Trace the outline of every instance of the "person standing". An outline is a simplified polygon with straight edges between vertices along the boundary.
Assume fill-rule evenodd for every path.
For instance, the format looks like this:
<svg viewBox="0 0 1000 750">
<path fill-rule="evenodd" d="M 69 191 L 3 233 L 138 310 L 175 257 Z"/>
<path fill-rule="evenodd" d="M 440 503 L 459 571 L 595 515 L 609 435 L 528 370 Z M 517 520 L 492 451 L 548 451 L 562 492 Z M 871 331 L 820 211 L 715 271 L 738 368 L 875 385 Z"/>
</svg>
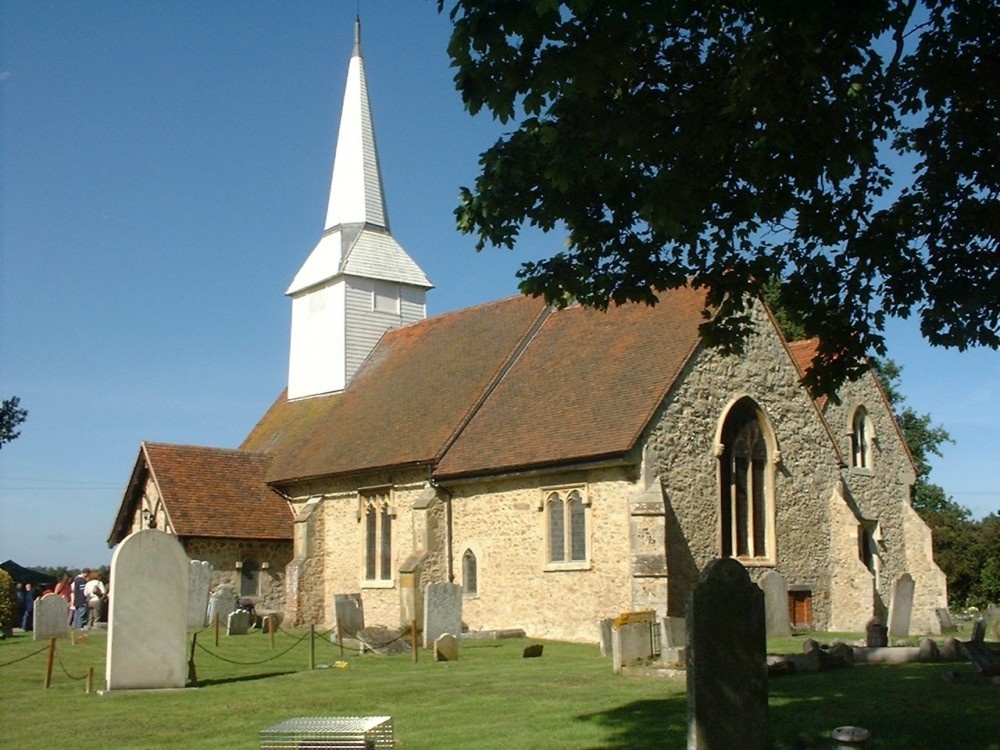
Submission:
<svg viewBox="0 0 1000 750">
<path fill-rule="evenodd" d="M 68 622 L 68 626 L 72 626 L 75 613 L 73 606 L 72 579 L 68 573 L 64 573 L 60 580 L 55 584 L 54 593 L 65 600 L 67 604 Z"/>
<path fill-rule="evenodd" d="M 36 596 L 36 591 L 31 583 L 24 583 L 24 606 L 22 612 L 21 627 L 25 632 L 29 632 L 33 631 L 33 618 L 34 604 Z"/>
<path fill-rule="evenodd" d="M 72 605 L 74 609 L 74 615 L 72 625 L 73 629 L 80 629 L 84 626 L 88 609 L 85 591 L 85 587 L 91 572 L 89 568 L 85 568 L 74 578 L 72 588 Z"/>
<path fill-rule="evenodd" d="M 87 628 L 92 629 L 96 627 L 101 618 L 104 598 L 106 594 L 106 589 L 101 579 L 99 571 L 95 571 L 90 574 L 89 580 L 86 583 L 84 591 L 87 602 L 88 611 L 87 618 Z"/>
</svg>

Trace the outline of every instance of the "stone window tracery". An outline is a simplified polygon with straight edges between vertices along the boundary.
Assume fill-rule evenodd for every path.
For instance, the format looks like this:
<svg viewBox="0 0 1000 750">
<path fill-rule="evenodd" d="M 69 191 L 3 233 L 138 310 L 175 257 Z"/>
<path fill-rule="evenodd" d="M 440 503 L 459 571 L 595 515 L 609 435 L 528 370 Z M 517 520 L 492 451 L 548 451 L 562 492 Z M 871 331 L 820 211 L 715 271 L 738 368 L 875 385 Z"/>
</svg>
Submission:
<svg viewBox="0 0 1000 750">
<path fill-rule="evenodd" d="M 588 504 L 580 488 L 564 488 L 545 491 L 544 507 L 546 519 L 547 562 L 550 568 L 565 567 L 585 567 L 589 562 L 589 541 Z"/>
<path fill-rule="evenodd" d="M 722 432 L 722 444 L 719 456 L 720 488 L 720 551 L 723 556 L 734 557 L 745 561 L 774 562 L 774 501 L 773 446 L 769 445 L 763 426 L 764 415 L 750 398 L 743 398 L 736 402 L 726 416 Z"/>
<path fill-rule="evenodd" d="M 393 578 L 392 561 L 392 509 L 390 503 L 390 488 L 373 489 L 361 492 L 361 507 L 364 526 L 364 561 L 363 574 L 366 581 L 390 582 Z"/>
<path fill-rule="evenodd" d="M 851 440 L 852 468 L 873 469 L 873 456 L 872 452 L 873 436 L 871 421 L 864 406 L 859 406 L 855 411 L 852 419 Z"/>
</svg>

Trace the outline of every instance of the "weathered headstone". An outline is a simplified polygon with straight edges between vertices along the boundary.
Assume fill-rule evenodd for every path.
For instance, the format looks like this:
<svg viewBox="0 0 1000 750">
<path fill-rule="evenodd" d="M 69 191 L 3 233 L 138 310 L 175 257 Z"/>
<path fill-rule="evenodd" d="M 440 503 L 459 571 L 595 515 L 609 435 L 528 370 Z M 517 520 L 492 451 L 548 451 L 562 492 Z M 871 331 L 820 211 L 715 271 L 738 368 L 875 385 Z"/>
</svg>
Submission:
<svg viewBox="0 0 1000 750">
<path fill-rule="evenodd" d="M 614 618 L 604 618 L 598 622 L 600 652 L 602 656 L 611 656 L 613 653 L 613 646 L 612 637 Z"/>
<path fill-rule="evenodd" d="M 984 616 L 987 623 L 987 634 L 994 640 L 1000 640 L 1000 606 L 991 603 L 987 608 Z"/>
<path fill-rule="evenodd" d="M 919 649 L 919 661 L 924 662 L 936 662 L 940 660 L 940 651 L 935 641 L 929 637 L 925 637 L 920 640 L 918 647 Z"/>
<path fill-rule="evenodd" d="M 186 608 L 189 566 L 188 559 L 177 537 L 155 529 L 144 529 L 128 536 L 120 543 L 113 554 L 110 573 L 113 586 L 110 602 L 106 670 L 107 690 L 173 688 L 184 688 L 186 676 Z"/>
<path fill-rule="evenodd" d="M 458 660 L 460 639 L 455 635 L 447 633 L 438 637 L 434 643 L 435 661 L 454 661 Z"/>
<path fill-rule="evenodd" d="M 351 593 L 349 594 L 336 594 L 334 598 L 334 608 L 335 624 L 338 629 L 337 634 L 341 637 L 356 637 L 365 627 L 364 614 L 361 593 Z"/>
<path fill-rule="evenodd" d="M 624 613 L 613 621 L 612 630 L 612 649 L 613 669 L 614 673 L 620 673 L 623 667 L 651 659 L 653 655 L 652 629 L 656 624 L 654 611 L 641 611 Z"/>
<path fill-rule="evenodd" d="M 954 623 L 951 617 L 950 612 L 947 608 L 936 608 L 935 613 L 936 619 L 939 630 L 939 634 L 943 634 L 956 632 L 957 628 Z"/>
<path fill-rule="evenodd" d="M 892 585 L 888 621 L 888 637 L 893 638 L 904 638 L 909 635 L 909 631 L 913 605 L 915 583 L 910 573 L 901 573 L 894 580 Z"/>
<path fill-rule="evenodd" d="M 243 610 L 237 610 L 230 613 L 227 619 L 226 628 L 227 635 L 242 635 L 248 632 L 253 621 L 253 616 L 249 611 Z"/>
<path fill-rule="evenodd" d="M 771 747 L 767 698 L 766 638 L 764 619 L 764 595 L 760 588 L 752 583 L 744 567 L 731 557 L 710 562 L 701 574 L 688 602 L 687 623 L 687 688 L 688 750 L 764 750 Z"/>
<path fill-rule="evenodd" d="M 786 637 L 791 635 L 791 628 L 789 614 L 788 591 L 787 581 L 783 575 L 775 570 L 768 570 L 761 575 L 758 584 L 764 594 L 765 628 L 768 637 Z"/>
<path fill-rule="evenodd" d="M 238 601 L 235 590 L 231 584 L 222 584 L 211 592 L 208 605 L 207 615 L 209 624 L 213 624 L 218 616 L 219 626 L 225 626 L 229 616 L 235 609 Z"/>
<path fill-rule="evenodd" d="M 214 569 L 212 565 L 206 561 L 190 560 L 189 565 L 189 572 L 187 606 L 187 627 L 204 627 L 208 622 L 208 608 L 211 580 Z"/>
<path fill-rule="evenodd" d="M 424 601 L 423 644 L 424 648 L 430 648 L 438 637 L 445 633 L 461 634 L 463 590 L 460 585 L 448 582 L 437 582 L 428 584 L 424 593 Z"/>
<path fill-rule="evenodd" d="M 52 637 L 65 637 L 69 636 L 68 617 L 68 604 L 65 599 L 53 593 L 49 593 L 44 595 L 34 603 L 34 617 L 33 640 L 46 640 Z"/>
</svg>

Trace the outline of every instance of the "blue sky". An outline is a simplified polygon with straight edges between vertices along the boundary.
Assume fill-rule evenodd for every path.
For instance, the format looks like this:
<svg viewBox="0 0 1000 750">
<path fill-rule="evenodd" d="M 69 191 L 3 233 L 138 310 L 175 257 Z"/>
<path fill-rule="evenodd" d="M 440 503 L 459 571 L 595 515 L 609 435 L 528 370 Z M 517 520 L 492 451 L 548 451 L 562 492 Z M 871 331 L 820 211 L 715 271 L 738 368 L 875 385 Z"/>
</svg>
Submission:
<svg viewBox="0 0 1000 750">
<path fill-rule="evenodd" d="M 352 42 L 356 0 L 317 2 L 23 2 L 0 0 L 0 398 L 18 395 L 29 414 L 20 438 L 0 449 L 0 557 L 31 565 L 101 566 L 111 559 L 105 541 L 142 440 L 235 447 L 286 384 L 290 303 L 282 294 L 322 232 L 341 100 Z M 468 117 L 453 86 L 446 49 L 450 26 L 431 0 L 366 0 L 361 3 L 363 47 L 392 232 L 437 286 L 427 297 L 430 315 L 516 293 L 517 265 L 551 254 L 562 246 L 562 237 L 530 234 L 516 251 L 474 251 L 473 241 L 453 229 L 458 188 L 474 181 L 478 156 L 502 130 L 491 119 Z M 1000 419 L 1000 358 L 994 351 L 948 352 L 923 344 L 911 323 L 891 325 L 890 355 L 904 367 L 902 391 L 916 410 L 929 413 L 957 440 L 935 464 L 933 479 L 978 516 L 1000 509 L 1000 464 L 994 454 Z"/>
</svg>

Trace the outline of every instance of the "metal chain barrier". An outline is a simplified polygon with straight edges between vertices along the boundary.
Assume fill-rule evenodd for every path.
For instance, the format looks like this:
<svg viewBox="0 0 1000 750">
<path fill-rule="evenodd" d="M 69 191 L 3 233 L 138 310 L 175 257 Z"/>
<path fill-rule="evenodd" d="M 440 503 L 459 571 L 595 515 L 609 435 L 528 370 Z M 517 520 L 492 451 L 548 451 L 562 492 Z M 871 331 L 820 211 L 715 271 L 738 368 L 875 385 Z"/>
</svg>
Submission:
<svg viewBox="0 0 1000 750">
<path fill-rule="evenodd" d="M 70 673 L 66 668 L 63 663 L 61 658 L 57 653 L 56 660 L 60 667 L 62 671 L 70 680 L 81 681 L 87 679 L 89 675 L 86 673 L 80 676 L 75 676 Z"/>
<path fill-rule="evenodd" d="M 201 644 L 196 642 L 196 646 L 202 651 L 220 660 L 234 665 L 249 666 L 263 664 L 273 661 L 288 653 L 311 635 L 307 633 L 299 638 L 286 649 L 277 653 L 270 657 L 257 661 L 245 661 L 233 660 L 211 651 Z"/>
<path fill-rule="evenodd" d="M 43 652 L 48 650 L 49 646 L 46 645 L 36 651 L 8 662 L 0 664 L 0 668 L 12 665 L 26 660 Z"/>
</svg>

